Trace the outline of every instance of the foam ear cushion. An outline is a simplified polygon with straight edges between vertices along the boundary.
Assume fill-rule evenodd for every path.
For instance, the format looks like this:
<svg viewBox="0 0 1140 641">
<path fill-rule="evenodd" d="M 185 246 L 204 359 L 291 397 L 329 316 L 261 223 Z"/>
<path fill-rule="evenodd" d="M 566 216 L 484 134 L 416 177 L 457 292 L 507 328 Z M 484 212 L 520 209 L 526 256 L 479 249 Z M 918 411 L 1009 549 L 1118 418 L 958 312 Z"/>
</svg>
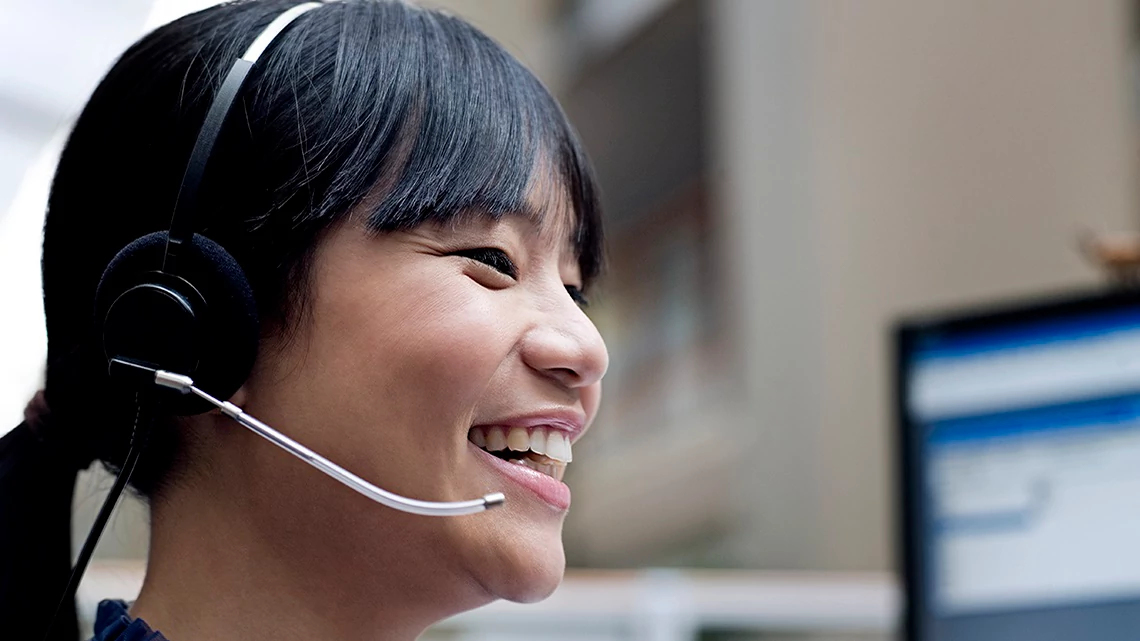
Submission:
<svg viewBox="0 0 1140 641">
<path fill-rule="evenodd" d="M 246 380 L 256 357 L 260 333 L 256 301 L 245 274 L 236 260 L 217 243 L 197 234 L 181 247 L 177 268 L 172 274 L 156 274 L 165 252 L 167 236 L 166 231 L 152 233 L 135 240 L 120 251 L 105 270 L 96 293 L 95 320 L 99 338 L 109 334 L 154 336 L 154 340 L 172 342 L 153 346 L 147 353 L 179 355 L 167 367 L 190 367 L 193 371 L 179 372 L 191 376 L 199 388 L 222 400 L 229 399 Z M 108 311 L 125 292 L 145 283 L 156 283 L 166 290 L 174 290 L 193 304 L 192 328 L 186 327 L 182 316 L 173 316 L 160 299 L 153 307 L 147 300 L 141 306 L 132 301 L 119 305 L 109 321 L 116 325 L 108 329 Z M 167 409 L 178 414 L 200 413 L 212 407 L 199 399 L 187 396 L 174 400 Z M 169 331 L 154 331 L 156 323 Z"/>
</svg>

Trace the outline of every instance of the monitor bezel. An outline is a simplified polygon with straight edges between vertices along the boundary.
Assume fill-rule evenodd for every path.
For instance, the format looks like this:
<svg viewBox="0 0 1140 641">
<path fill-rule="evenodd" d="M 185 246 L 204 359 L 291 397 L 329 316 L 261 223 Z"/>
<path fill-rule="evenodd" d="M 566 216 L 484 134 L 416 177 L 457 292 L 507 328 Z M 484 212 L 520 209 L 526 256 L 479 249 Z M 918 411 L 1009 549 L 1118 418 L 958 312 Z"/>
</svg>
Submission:
<svg viewBox="0 0 1140 641">
<path fill-rule="evenodd" d="M 923 614 L 929 596 L 927 592 L 929 572 L 922 555 L 925 548 L 921 543 L 924 503 L 920 485 L 924 472 L 919 439 L 915 435 L 906 406 L 909 393 L 910 356 L 919 337 L 928 332 L 969 332 L 1076 314 L 1110 310 L 1140 305 L 1140 289 L 1085 289 L 1014 301 L 947 310 L 902 318 L 892 326 L 893 397 L 896 475 L 896 527 L 899 571 L 903 590 L 901 630 L 903 641 L 928 641 Z"/>
</svg>

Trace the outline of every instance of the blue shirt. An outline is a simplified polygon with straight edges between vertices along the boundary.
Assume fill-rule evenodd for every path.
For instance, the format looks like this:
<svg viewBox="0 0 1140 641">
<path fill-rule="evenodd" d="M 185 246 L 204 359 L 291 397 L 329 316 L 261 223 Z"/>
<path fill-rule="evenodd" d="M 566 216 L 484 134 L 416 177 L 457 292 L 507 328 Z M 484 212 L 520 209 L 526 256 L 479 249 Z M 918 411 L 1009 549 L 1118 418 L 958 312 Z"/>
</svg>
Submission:
<svg viewBox="0 0 1140 641">
<path fill-rule="evenodd" d="M 131 619 L 128 613 L 128 605 L 122 600 L 105 600 L 99 603 L 94 629 L 95 636 L 92 641 L 168 641 L 162 634 L 151 629 L 149 625 L 142 619 Z"/>
</svg>

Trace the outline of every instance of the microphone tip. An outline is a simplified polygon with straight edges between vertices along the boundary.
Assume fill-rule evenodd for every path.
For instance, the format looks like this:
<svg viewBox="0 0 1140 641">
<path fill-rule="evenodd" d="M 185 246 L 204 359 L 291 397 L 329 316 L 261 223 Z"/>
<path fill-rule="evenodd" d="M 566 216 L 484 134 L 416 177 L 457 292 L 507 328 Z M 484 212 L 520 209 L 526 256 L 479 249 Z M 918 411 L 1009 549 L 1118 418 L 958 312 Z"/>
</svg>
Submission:
<svg viewBox="0 0 1140 641">
<path fill-rule="evenodd" d="M 502 493 L 494 493 L 483 496 L 484 509 L 489 509 L 503 505 L 505 502 L 505 495 Z"/>
</svg>

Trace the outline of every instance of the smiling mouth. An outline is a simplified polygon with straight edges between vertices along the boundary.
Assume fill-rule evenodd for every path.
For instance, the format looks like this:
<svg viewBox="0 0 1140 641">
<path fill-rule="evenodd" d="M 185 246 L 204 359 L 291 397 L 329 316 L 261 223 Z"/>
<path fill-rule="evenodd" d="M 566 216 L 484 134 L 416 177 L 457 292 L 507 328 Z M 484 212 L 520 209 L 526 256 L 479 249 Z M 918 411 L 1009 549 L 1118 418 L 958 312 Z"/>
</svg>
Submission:
<svg viewBox="0 0 1140 641">
<path fill-rule="evenodd" d="M 540 426 L 531 428 L 491 426 L 492 427 L 472 427 L 467 438 L 478 447 L 497 457 L 510 463 L 527 467 L 561 481 L 565 472 L 566 465 L 572 460 L 571 444 L 567 435 L 564 431 Z"/>
</svg>

